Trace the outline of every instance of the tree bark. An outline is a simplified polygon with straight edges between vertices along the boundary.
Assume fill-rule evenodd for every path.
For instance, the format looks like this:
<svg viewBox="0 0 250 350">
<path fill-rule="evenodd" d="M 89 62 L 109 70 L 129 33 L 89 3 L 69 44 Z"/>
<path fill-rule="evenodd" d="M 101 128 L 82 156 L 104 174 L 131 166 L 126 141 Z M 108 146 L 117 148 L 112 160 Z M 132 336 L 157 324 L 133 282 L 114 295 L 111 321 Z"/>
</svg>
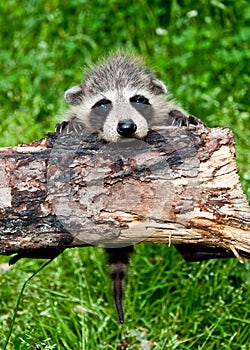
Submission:
<svg viewBox="0 0 250 350">
<path fill-rule="evenodd" d="M 0 149 L 0 254 L 11 254 L 23 251 L 35 251 L 41 249 L 63 249 L 68 247 L 90 245 L 119 246 L 144 242 L 171 244 L 200 244 L 213 247 L 222 247 L 232 250 L 237 257 L 238 250 L 250 254 L 250 208 L 240 185 L 235 158 L 234 140 L 232 131 L 226 128 L 177 128 L 170 127 L 153 130 L 144 140 L 126 140 L 116 143 L 106 143 L 98 139 L 97 134 L 85 135 L 62 135 L 51 133 L 47 138 L 27 144 Z"/>
</svg>

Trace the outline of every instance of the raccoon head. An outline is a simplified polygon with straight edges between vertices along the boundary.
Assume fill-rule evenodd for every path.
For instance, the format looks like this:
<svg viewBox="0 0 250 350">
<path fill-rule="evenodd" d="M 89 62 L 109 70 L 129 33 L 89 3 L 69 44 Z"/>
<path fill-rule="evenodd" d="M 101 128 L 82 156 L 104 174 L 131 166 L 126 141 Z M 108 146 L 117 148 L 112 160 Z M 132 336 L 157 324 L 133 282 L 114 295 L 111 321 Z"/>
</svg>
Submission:
<svg viewBox="0 0 250 350">
<path fill-rule="evenodd" d="M 159 80 L 153 77 L 150 72 L 135 59 L 129 59 L 128 57 L 119 55 L 110 58 L 92 70 L 87 76 L 83 83 L 73 87 L 65 92 L 65 98 L 67 102 L 73 106 L 71 113 L 70 119 L 83 124 L 86 129 L 93 131 L 100 131 L 101 137 L 107 141 L 117 141 L 123 138 L 142 138 L 146 136 L 154 118 L 156 111 L 156 106 L 163 105 L 162 95 L 166 94 L 167 90 L 164 84 Z"/>
</svg>

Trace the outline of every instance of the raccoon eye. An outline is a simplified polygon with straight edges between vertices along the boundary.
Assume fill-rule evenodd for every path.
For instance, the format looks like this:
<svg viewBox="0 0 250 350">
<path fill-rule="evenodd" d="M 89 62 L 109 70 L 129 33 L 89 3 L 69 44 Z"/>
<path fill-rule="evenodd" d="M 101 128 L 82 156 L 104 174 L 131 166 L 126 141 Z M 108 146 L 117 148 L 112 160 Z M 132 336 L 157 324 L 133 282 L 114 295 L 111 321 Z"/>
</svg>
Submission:
<svg viewBox="0 0 250 350">
<path fill-rule="evenodd" d="M 148 99 L 145 97 L 141 95 L 136 95 L 130 98 L 130 102 L 140 104 L 145 104 L 149 105 L 150 104 Z"/>
<path fill-rule="evenodd" d="M 107 99 L 102 99 L 100 100 L 93 105 L 92 108 L 107 108 L 107 106 L 111 104 L 111 101 Z"/>
</svg>

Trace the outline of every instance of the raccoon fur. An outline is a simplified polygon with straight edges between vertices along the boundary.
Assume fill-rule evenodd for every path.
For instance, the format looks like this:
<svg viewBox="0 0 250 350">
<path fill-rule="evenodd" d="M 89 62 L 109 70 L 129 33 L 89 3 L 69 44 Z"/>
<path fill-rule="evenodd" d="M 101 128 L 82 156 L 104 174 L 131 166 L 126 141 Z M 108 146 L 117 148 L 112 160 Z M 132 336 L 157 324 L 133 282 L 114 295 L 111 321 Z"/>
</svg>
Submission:
<svg viewBox="0 0 250 350">
<path fill-rule="evenodd" d="M 123 54 L 118 54 L 110 56 L 87 72 L 84 82 L 71 88 L 65 92 L 65 98 L 68 103 L 72 105 L 66 117 L 68 122 L 67 126 L 64 125 L 64 132 L 74 130 L 78 132 L 82 130 L 92 132 L 99 131 L 100 137 L 109 142 L 114 142 L 127 137 L 142 139 L 146 136 L 149 130 L 155 126 L 182 125 L 197 124 L 196 118 L 188 116 L 186 112 L 172 101 L 166 101 L 167 89 L 163 82 L 155 78 L 147 67 L 145 67 L 140 59 Z"/>
<path fill-rule="evenodd" d="M 67 121 L 57 125 L 56 132 L 98 132 L 101 138 L 108 142 L 116 142 L 125 138 L 132 138 L 143 139 L 154 126 L 161 126 L 174 125 L 179 126 L 192 124 L 196 125 L 202 122 L 192 116 L 189 116 L 184 110 L 171 101 L 166 100 L 167 89 L 163 82 L 154 77 L 150 70 L 144 65 L 140 59 L 120 53 L 109 56 L 109 57 L 98 64 L 88 71 L 83 82 L 78 85 L 74 86 L 65 92 L 65 99 L 72 106 L 67 115 Z M 114 297 L 120 323 L 124 323 L 124 318 L 122 304 L 122 288 L 123 280 L 130 253 L 134 250 L 131 246 L 122 248 L 106 249 L 109 262 L 111 266 L 111 276 L 113 281 Z"/>
</svg>

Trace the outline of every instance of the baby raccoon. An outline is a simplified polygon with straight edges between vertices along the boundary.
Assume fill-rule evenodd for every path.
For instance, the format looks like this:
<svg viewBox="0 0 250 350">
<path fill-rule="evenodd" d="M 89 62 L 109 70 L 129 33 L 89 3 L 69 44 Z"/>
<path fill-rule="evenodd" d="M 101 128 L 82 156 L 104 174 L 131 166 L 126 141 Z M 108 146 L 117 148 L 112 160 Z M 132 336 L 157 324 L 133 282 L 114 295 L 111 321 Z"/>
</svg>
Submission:
<svg viewBox="0 0 250 350">
<path fill-rule="evenodd" d="M 89 71 L 85 78 L 84 82 L 71 88 L 65 92 L 65 100 L 73 106 L 68 113 L 66 123 L 58 124 L 57 131 L 61 132 L 63 128 L 65 132 L 86 130 L 90 132 L 99 131 L 100 137 L 109 142 L 113 142 L 118 141 L 123 138 L 136 138 L 141 139 L 146 136 L 150 128 L 157 126 L 168 126 L 172 125 L 179 126 L 187 126 L 190 124 L 196 125 L 201 122 L 196 118 L 192 116 L 188 116 L 183 109 L 176 105 L 171 101 L 166 101 L 167 88 L 164 83 L 154 77 L 148 68 L 143 65 L 141 61 L 137 58 L 121 54 L 112 55 Z"/>
<path fill-rule="evenodd" d="M 116 142 L 125 138 L 132 138 L 143 139 L 154 126 L 183 126 L 203 124 L 203 123 L 193 116 L 188 116 L 185 111 L 171 101 L 166 101 L 167 89 L 163 82 L 155 78 L 147 67 L 137 58 L 119 53 L 110 56 L 101 62 L 88 72 L 85 78 L 84 82 L 71 88 L 65 92 L 65 99 L 72 106 L 67 115 L 67 121 L 57 125 L 56 132 L 75 132 L 79 133 L 86 131 L 90 133 L 98 131 L 101 138 L 108 142 Z M 122 285 L 124 276 L 128 262 L 129 256 L 133 249 L 132 246 L 120 248 L 113 248 L 106 249 L 111 269 L 111 276 L 113 281 L 114 297 L 120 323 L 124 323 L 124 318 L 122 306 Z"/>
</svg>

